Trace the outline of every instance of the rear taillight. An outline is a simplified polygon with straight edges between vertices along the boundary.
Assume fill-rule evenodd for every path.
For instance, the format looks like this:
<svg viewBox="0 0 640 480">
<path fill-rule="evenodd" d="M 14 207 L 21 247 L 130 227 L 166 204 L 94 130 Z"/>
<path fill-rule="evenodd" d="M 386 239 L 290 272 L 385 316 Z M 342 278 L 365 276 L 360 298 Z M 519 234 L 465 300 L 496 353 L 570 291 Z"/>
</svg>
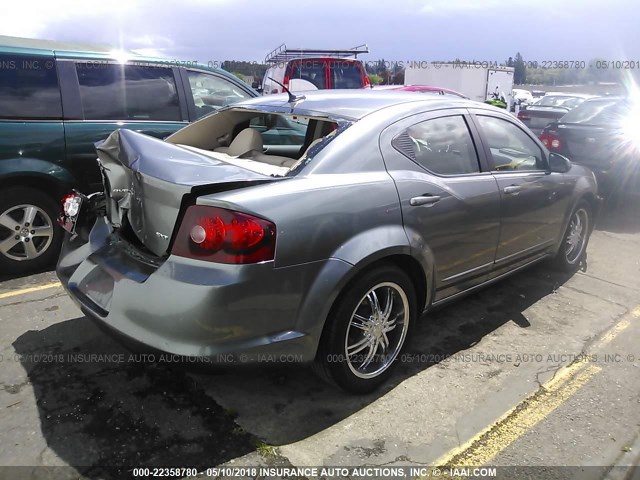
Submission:
<svg viewBox="0 0 640 480">
<path fill-rule="evenodd" d="M 517 115 L 517 118 L 521 120 L 529 119 L 530 118 L 526 111 L 527 110 L 520 110 Z"/>
<path fill-rule="evenodd" d="M 561 140 L 559 136 L 552 132 L 543 132 L 539 137 L 543 144 L 550 150 L 560 150 L 562 145 Z"/>
<path fill-rule="evenodd" d="M 213 262 L 231 264 L 246 264 L 274 260 L 275 249 L 276 226 L 271 222 L 255 216 L 222 208 L 195 205 L 188 208 L 183 219 L 171 253 L 183 257 L 198 259 Z"/>
<path fill-rule="evenodd" d="M 360 70 L 363 77 L 363 82 L 364 88 L 369 88 L 371 87 L 369 78 L 365 71 Z"/>
</svg>

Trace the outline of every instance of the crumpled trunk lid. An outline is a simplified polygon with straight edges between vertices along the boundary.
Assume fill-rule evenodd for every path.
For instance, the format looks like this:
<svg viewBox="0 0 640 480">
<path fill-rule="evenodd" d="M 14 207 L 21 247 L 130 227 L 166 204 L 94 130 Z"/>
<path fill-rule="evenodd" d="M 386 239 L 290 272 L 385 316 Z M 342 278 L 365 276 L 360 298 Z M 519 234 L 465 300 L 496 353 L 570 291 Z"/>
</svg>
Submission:
<svg viewBox="0 0 640 480">
<path fill-rule="evenodd" d="M 216 185 L 218 191 L 253 185 L 276 179 L 189 150 L 131 130 L 121 129 L 114 132 L 102 143 L 96 145 L 100 166 L 102 171 L 107 203 L 107 218 L 115 229 L 120 228 L 127 223 L 140 242 L 155 255 L 162 256 L 167 253 L 185 195 L 191 194 L 196 189 L 206 192 L 206 186 Z"/>
</svg>

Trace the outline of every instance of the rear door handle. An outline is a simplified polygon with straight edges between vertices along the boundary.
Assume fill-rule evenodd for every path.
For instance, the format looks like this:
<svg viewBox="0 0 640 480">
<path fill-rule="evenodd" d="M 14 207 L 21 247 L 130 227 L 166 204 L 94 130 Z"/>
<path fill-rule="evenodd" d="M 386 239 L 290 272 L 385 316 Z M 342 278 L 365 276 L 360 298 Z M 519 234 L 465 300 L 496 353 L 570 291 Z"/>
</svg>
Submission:
<svg viewBox="0 0 640 480">
<path fill-rule="evenodd" d="M 413 206 L 430 205 L 440 201 L 441 197 L 433 195 L 425 195 L 423 196 L 414 197 L 410 199 L 410 205 Z"/>
<path fill-rule="evenodd" d="M 514 195 L 519 193 L 522 189 L 522 187 L 517 185 L 511 185 L 513 186 L 508 186 L 503 189 L 505 190 L 503 190 L 505 194 L 510 194 Z"/>
</svg>

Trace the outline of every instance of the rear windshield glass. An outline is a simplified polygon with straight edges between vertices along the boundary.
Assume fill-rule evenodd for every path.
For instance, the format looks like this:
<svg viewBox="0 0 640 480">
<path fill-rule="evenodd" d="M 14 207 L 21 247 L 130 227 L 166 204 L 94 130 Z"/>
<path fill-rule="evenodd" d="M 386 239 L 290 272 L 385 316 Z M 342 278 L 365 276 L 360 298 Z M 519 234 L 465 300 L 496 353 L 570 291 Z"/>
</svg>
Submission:
<svg viewBox="0 0 640 480">
<path fill-rule="evenodd" d="M 363 75 L 361 65 L 357 62 L 342 60 L 330 61 L 330 74 L 333 88 L 338 89 L 351 89 L 364 88 Z"/>
<path fill-rule="evenodd" d="M 326 63 L 322 60 L 312 59 L 304 60 L 293 62 L 290 68 L 291 73 L 290 76 L 290 80 L 298 79 L 307 81 L 308 82 L 318 89 L 326 89 L 327 87 L 325 73 L 325 67 Z"/>
<path fill-rule="evenodd" d="M 562 117 L 561 122 L 566 123 L 588 124 L 595 125 L 606 125 L 617 117 L 623 114 L 625 104 L 622 101 L 613 99 L 608 101 L 604 100 L 585 102 L 580 105 Z"/>
<path fill-rule="evenodd" d="M 578 97 L 556 96 L 544 96 L 536 105 L 543 106 L 568 106 L 575 102 Z"/>
</svg>

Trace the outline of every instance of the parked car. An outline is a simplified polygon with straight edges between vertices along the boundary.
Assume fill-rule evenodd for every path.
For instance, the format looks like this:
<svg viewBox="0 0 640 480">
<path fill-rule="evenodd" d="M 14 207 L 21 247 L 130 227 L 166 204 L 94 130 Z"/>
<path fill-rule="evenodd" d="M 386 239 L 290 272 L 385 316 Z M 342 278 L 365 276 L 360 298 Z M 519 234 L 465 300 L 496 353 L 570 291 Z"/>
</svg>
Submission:
<svg viewBox="0 0 640 480">
<path fill-rule="evenodd" d="M 369 87 L 370 83 L 363 64 L 356 57 L 360 54 L 368 53 L 368 46 L 362 45 L 351 49 L 335 50 L 329 50 L 288 48 L 283 44 L 268 54 L 265 59 L 265 63 L 269 66 L 264 76 L 261 86 L 255 85 L 263 94 L 275 94 L 284 92 L 282 85 L 292 92 L 329 89 L 355 89 Z"/>
<path fill-rule="evenodd" d="M 314 361 L 319 373 L 349 391 L 364 392 L 374 389 L 388 377 L 420 313 L 550 257 L 566 270 L 578 268 L 584 256 L 598 203 L 594 174 L 557 154 L 550 154 L 535 136 L 504 110 L 460 98 L 365 90 L 265 96 L 228 106 L 162 140 L 128 130 L 115 131 L 97 150 L 105 180 L 104 192 L 86 198 L 74 194 L 65 199 L 63 223 L 69 231 L 56 271 L 61 281 L 83 312 L 125 337 L 173 354 L 219 361 Z M 307 120 L 307 134 L 301 151 L 294 155 L 273 155 L 262 153 L 262 138 L 250 123 L 266 114 Z"/>
<path fill-rule="evenodd" d="M 105 139 L 115 128 L 128 128 L 160 138 L 165 137 L 204 115 L 232 102 L 257 96 L 256 92 L 227 72 L 200 65 L 143 57 L 127 52 L 116 52 L 106 48 L 0 36 L 0 188 L 0 272 L 5 273 L 23 273 L 54 264 L 62 241 L 62 231 L 55 222 L 61 196 L 72 187 L 90 193 L 102 184 L 95 156 L 94 142 Z"/>
<path fill-rule="evenodd" d="M 520 104 L 521 106 L 526 105 L 533 104 L 535 100 L 532 94 L 529 90 L 522 89 L 518 89 L 514 88 L 512 91 L 512 97 L 515 102 Z"/>
<path fill-rule="evenodd" d="M 606 194 L 621 192 L 640 193 L 640 137 L 637 132 L 640 125 L 640 107 L 637 101 L 625 98 L 611 97 L 589 99 L 565 115 L 559 120 L 548 125 L 540 135 L 540 139 L 550 150 L 567 156 L 571 161 L 589 167 L 596 175 L 601 191 Z"/>
<path fill-rule="evenodd" d="M 462 98 L 469 98 L 460 93 L 449 89 L 434 86 L 418 85 L 379 85 L 373 87 L 373 90 L 390 90 L 405 91 L 429 94 L 451 96 Z"/>
<path fill-rule="evenodd" d="M 518 118 L 533 131 L 536 135 L 540 134 L 546 125 L 560 118 L 568 112 L 589 98 L 594 98 L 590 95 L 553 93 L 555 94 L 547 94 L 535 103 L 519 111 Z"/>
</svg>

